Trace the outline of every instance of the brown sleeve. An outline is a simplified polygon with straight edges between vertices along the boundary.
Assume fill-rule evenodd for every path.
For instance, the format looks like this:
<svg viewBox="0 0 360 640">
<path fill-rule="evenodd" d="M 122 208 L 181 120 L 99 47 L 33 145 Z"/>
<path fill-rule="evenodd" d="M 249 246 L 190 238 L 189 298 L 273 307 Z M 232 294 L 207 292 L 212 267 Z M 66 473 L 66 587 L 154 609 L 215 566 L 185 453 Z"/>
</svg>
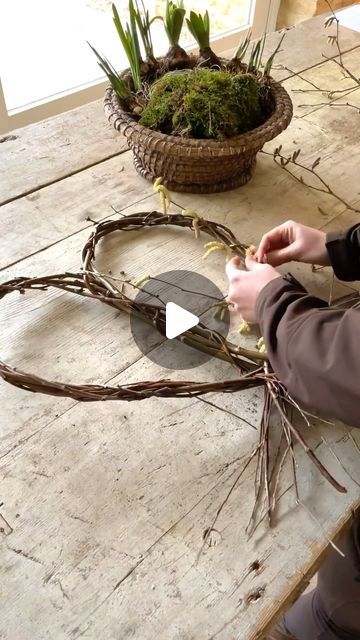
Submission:
<svg viewBox="0 0 360 640">
<path fill-rule="evenodd" d="M 289 273 L 286 277 L 271 281 L 261 292 L 257 302 L 257 313 L 272 367 L 291 395 L 298 400 L 330 417 L 337 418 L 352 426 L 360 427 L 360 309 L 341 310 L 329 308 L 325 302 L 310 295 Z"/>
<path fill-rule="evenodd" d="M 332 267 L 336 275 L 340 280 L 347 281 L 360 279 L 360 223 L 344 232 L 333 232 L 328 234 L 326 244 Z"/>
</svg>

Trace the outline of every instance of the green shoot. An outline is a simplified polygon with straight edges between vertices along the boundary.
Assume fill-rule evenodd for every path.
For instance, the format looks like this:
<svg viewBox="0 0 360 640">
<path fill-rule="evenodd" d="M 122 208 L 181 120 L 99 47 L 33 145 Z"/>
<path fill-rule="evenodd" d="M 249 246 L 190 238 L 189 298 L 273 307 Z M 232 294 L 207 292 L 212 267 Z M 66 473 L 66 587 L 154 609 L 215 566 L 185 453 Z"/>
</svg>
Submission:
<svg viewBox="0 0 360 640">
<path fill-rule="evenodd" d="M 252 73 L 256 73 L 258 70 L 260 66 L 261 60 L 260 60 L 262 45 L 262 38 L 255 43 L 253 43 L 248 64 L 247 67 L 247 72 Z"/>
<path fill-rule="evenodd" d="M 201 14 L 197 14 L 191 10 L 190 19 L 186 20 L 188 28 L 190 32 L 193 36 L 197 42 L 200 50 L 206 49 L 210 47 L 210 22 L 208 10 L 203 16 Z"/>
<path fill-rule="evenodd" d="M 275 56 L 276 56 L 279 51 L 281 45 L 285 36 L 285 32 L 281 38 L 276 48 L 267 61 L 265 65 L 263 74 L 264 76 L 268 76 L 270 75 Z"/>
<path fill-rule="evenodd" d="M 130 91 L 127 87 L 122 79 L 114 68 L 108 60 L 100 55 L 94 47 L 88 42 L 89 45 L 96 57 L 97 57 L 99 66 L 106 75 L 110 81 L 111 85 L 121 100 L 127 101 L 131 100 L 132 96 Z"/>
<path fill-rule="evenodd" d="M 150 20 L 149 11 L 145 7 L 144 1 L 141 0 L 142 10 L 142 14 L 139 9 L 138 0 L 135 0 L 135 5 L 136 7 L 135 12 L 136 22 L 144 47 L 147 58 L 152 61 L 155 61 L 152 39 L 151 34 L 151 25 L 155 20 L 160 18 L 156 16 Z"/>
<path fill-rule="evenodd" d="M 263 37 L 255 43 L 253 44 L 249 60 L 247 67 L 248 72 L 256 73 L 260 71 L 262 63 L 262 59 L 266 40 L 266 32 Z"/>
<path fill-rule="evenodd" d="M 249 30 L 246 36 L 240 43 L 234 54 L 234 59 L 236 59 L 240 62 L 241 62 L 246 54 L 247 51 L 250 43 L 252 32 L 250 31 Z"/>
<path fill-rule="evenodd" d="M 178 5 L 171 0 L 167 0 L 166 7 L 166 11 L 164 23 L 165 29 L 169 42 L 171 46 L 175 46 L 179 44 L 180 37 L 186 12 L 184 5 L 183 0 L 179 1 Z"/>
<path fill-rule="evenodd" d="M 128 59 L 133 79 L 135 90 L 140 91 L 142 87 L 141 77 L 140 73 L 141 55 L 137 32 L 136 19 L 136 14 L 133 2 L 133 0 L 129 0 L 130 25 L 126 23 L 126 29 L 124 30 L 115 4 L 112 4 L 113 20 L 125 52 Z"/>
</svg>

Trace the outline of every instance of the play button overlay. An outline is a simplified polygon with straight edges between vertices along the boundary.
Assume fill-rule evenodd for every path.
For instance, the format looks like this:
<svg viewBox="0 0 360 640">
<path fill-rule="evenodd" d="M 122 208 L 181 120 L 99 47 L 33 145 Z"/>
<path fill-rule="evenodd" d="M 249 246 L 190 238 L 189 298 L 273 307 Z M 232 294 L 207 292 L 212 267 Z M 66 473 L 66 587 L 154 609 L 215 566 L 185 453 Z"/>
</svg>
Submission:
<svg viewBox="0 0 360 640">
<path fill-rule="evenodd" d="M 197 325 L 199 322 L 199 318 L 185 309 L 172 302 L 166 303 L 166 337 L 169 339 L 173 339 L 179 336 L 183 333 Z"/>
<path fill-rule="evenodd" d="M 135 304 L 144 303 L 150 304 L 164 310 L 166 319 L 164 331 L 165 335 L 161 335 L 156 327 L 137 317 L 134 311 L 130 314 L 130 321 L 132 336 L 141 353 L 156 364 L 165 369 L 182 370 L 198 367 L 213 359 L 214 356 L 200 351 L 183 343 L 182 338 L 184 333 L 199 325 L 218 333 L 226 339 L 229 329 L 229 313 L 227 308 L 221 316 L 218 305 L 224 301 L 224 295 L 212 281 L 204 276 L 195 272 L 182 270 L 175 270 L 154 275 L 141 287 L 134 299 Z"/>
</svg>

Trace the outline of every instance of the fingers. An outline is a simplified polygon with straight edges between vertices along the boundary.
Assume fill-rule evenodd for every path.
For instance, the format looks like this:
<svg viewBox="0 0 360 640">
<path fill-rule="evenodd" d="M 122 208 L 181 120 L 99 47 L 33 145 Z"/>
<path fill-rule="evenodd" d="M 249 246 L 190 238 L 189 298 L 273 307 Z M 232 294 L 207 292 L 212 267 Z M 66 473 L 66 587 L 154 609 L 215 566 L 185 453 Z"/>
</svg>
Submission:
<svg viewBox="0 0 360 640">
<path fill-rule="evenodd" d="M 256 254 L 259 263 L 263 263 L 265 260 L 268 253 L 283 243 L 284 224 L 279 226 L 264 234 L 261 240 Z"/>
<path fill-rule="evenodd" d="M 225 268 L 228 279 L 231 280 L 236 276 L 242 275 L 241 274 L 240 268 L 241 262 L 240 257 L 236 256 L 226 263 L 226 267 Z"/>
<path fill-rule="evenodd" d="M 297 258 L 298 250 L 298 244 L 295 242 L 283 248 L 272 251 L 267 254 L 267 260 L 270 265 L 275 267 L 291 261 Z"/>
<path fill-rule="evenodd" d="M 246 268 L 249 270 L 247 271 L 252 271 L 260 267 L 261 268 L 262 266 L 259 262 L 254 255 L 248 255 L 245 260 Z"/>
<path fill-rule="evenodd" d="M 259 263 L 263 263 L 266 259 L 269 247 L 269 233 L 263 236 L 261 240 L 258 248 L 255 255 Z"/>
<path fill-rule="evenodd" d="M 291 245 L 296 240 L 296 230 L 300 225 L 290 220 L 285 222 L 272 230 L 265 234 L 261 240 L 256 256 L 259 262 L 262 263 L 268 261 L 273 265 L 280 264 L 282 262 L 270 262 L 269 258 L 269 254 Z M 281 260 L 284 262 L 289 258 L 285 258 Z"/>
</svg>

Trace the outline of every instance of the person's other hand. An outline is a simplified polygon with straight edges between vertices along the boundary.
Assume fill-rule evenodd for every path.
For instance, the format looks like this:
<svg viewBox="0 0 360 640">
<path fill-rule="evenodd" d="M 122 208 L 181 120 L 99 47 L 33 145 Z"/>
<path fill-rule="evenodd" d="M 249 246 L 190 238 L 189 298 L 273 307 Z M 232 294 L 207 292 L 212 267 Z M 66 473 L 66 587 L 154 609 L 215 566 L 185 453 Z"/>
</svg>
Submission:
<svg viewBox="0 0 360 640">
<path fill-rule="evenodd" d="M 226 266 L 226 271 L 229 281 L 229 287 L 228 300 L 234 304 L 235 310 L 239 312 L 244 319 L 249 322 L 257 322 L 255 309 L 258 296 L 264 287 L 271 281 L 281 276 L 274 268 L 266 264 L 260 264 L 252 257 L 246 257 L 246 264 L 248 271 L 239 270 L 240 262 L 239 257 L 235 257 L 228 262 Z"/>
<path fill-rule="evenodd" d="M 260 243 L 256 253 L 256 259 L 261 263 L 266 262 L 274 266 L 278 266 L 286 262 L 295 261 L 326 266 L 330 264 L 328 253 L 326 247 L 326 234 L 323 232 L 292 221 L 288 221 L 273 229 L 264 235 Z"/>
</svg>

